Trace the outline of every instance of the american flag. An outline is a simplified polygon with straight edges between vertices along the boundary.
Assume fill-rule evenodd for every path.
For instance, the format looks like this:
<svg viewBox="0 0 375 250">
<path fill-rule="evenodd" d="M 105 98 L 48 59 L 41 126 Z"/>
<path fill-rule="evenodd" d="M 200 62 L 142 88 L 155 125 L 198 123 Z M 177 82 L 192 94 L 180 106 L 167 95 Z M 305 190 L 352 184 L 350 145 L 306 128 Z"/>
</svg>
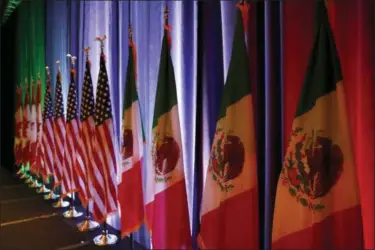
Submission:
<svg viewBox="0 0 375 250">
<path fill-rule="evenodd" d="M 55 149 L 54 140 L 54 127 L 53 125 L 54 121 L 52 105 L 52 96 L 51 79 L 49 73 L 47 73 L 47 81 L 46 92 L 44 98 L 43 122 L 42 135 L 42 139 L 41 150 L 42 152 L 40 156 L 41 158 L 40 160 L 42 164 L 42 174 L 44 178 L 45 182 L 47 182 L 47 178 L 54 174 L 54 147 Z"/>
<path fill-rule="evenodd" d="M 115 152 L 114 147 L 114 131 L 112 115 L 111 103 L 109 86 L 107 73 L 105 63 L 105 56 L 102 50 L 100 58 L 100 68 L 98 80 L 96 99 L 95 114 L 94 118 L 96 126 L 95 149 L 97 160 L 96 158 L 97 167 L 99 174 L 94 174 L 95 182 L 100 184 L 94 187 L 100 196 L 94 195 L 94 200 L 93 213 L 96 220 L 100 223 L 104 221 L 109 213 L 111 213 L 117 210 L 117 169 Z M 104 198 L 104 204 L 101 203 L 103 199 L 98 199 L 99 196 Z"/>
<path fill-rule="evenodd" d="M 66 136 L 64 156 L 64 180 L 67 193 L 77 192 L 79 189 L 79 183 L 82 182 L 80 176 L 74 171 L 77 169 L 76 164 L 83 164 L 78 150 L 81 146 L 79 137 L 80 125 L 77 100 L 76 85 L 74 80 L 75 76 L 75 71 L 72 66 L 70 74 L 70 83 L 68 97 L 67 115 L 66 126 Z"/>
<path fill-rule="evenodd" d="M 58 71 L 57 76 L 57 81 L 56 85 L 54 105 L 55 105 L 54 116 L 54 138 L 55 142 L 54 159 L 54 179 L 55 183 L 54 188 L 61 184 L 61 197 L 67 194 L 63 180 L 64 176 L 63 168 L 64 164 L 64 148 L 66 132 L 65 129 L 65 121 L 63 104 L 62 87 L 61 77 L 61 73 L 62 72 Z"/>
<path fill-rule="evenodd" d="M 94 158 L 93 153 L 93 139 L 95 135 L 95 125 L 94 118 L 95 108 L 93 92 L 93 88 L 90 69 L 90 61 L 86 60 L 86 68 L 84 76 L 83 88 L 82 92 L 80 112 L 81 118 L 81 135 L 82 145 L 80 155 L 82 156 L 84 164 L 82 166 L 81 164 L 77 165 L 77 172 L 81 177 L 82 180 L 84 180 L 84 184 L 80 186 L 79 196 L 83 206 L 87 208 L 88 202 L 94 193 L 99 204 L 104 204 L 105 197 L 102 192 L 98 193 L 99 190 L 103 190 L 100 187 L 100 183 L 104 183 L 103 179 L 97 179 L 102 177 L 98 172 Z M 95 172 L 98 178 L 91 178 Z"/>
</svg>

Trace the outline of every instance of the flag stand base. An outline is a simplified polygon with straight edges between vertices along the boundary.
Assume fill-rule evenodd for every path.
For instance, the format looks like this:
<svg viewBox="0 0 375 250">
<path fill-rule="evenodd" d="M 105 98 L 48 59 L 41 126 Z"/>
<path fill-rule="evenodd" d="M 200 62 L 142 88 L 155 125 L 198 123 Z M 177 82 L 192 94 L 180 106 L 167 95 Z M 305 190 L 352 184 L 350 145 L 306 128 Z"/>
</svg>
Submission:
<svg viewBox="0 0 375 250">
<path fill-rule="evenodd" d="M 47 193 L 51 191 L 44 186 L 46 185 L 43 185 L 38 189 L 35 191 L 39 194 Z"/>
<path fill-rule="evenodd" d="M 64 208 L 69 206 L 69 202 L 68 201 L 64 201 L 61 197 L 57 202 L 53 204 L 53 207 L 56 208 Z"/>
<path fill-rule="evenodd" d="M 59 195 L 54 194 L 51 190 L 49 193 L 44 196 L 44 200 L 53 200 L 59 198 Z"/>
<path fill-rule="evenodd" d="M 20 177 L 20 179 L 25 179 L 29 176 L 25 173 L 23 173 Z"/>
<path fill-rule="evenodd" d="M 33 181 L 31 176 L 24 182 L 27 184 L 31 184 Z"/>
<path fill-rule="evenodd" d="M 30 184 L 29 185 L 30 188 L 40 188 L 41 186 L 42 185 L 38 183 L 36 179 L 35 181 Z"/>
<path fill-rule="evenodd" d="M 108 230 L 104 229 L 106 230 L 103 230 L 102 234 L 97 236 L 93 239 L 94 244 L 98 246 L 104 246 L 113 245 L 117 243 L 118 239 L 118 238 L 116 235 L 112 234 L 108 234 Z"/>
<path fill-rule="evenodd" d="M 78 229 L 80 232 L 93 231 L 101 226 L 100 225 L 100 224 L 95 221 L 89 219 L 89 217 L 86 217 L 85 220 L 78 224 L 77 225 Z"/>
<path fill-rule="evenodd" d="M 75 218 L 77 218 L 83 215 L 83 213 L 81 212 L 76 211 L 74 206 L 72 206 L 69 210 L 64 212 L 63 214 L 64 218 L 70 219 Z"/>
<path fill-rule="evenodd" d="M 17 171 L 16 175 L 20 176 L 21 175 L 23 174 L 22 168 L 21 168 Z"/>
</svg>

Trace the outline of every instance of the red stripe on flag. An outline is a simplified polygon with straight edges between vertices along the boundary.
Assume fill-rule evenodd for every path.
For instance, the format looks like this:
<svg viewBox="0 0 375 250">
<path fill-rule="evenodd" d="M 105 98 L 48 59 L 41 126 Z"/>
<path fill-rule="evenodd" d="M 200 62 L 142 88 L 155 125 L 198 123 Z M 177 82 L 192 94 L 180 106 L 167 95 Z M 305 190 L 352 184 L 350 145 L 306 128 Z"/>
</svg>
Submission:
<svg viewBox="0 0 375 250">
<path fill-rule="evenodd" d="M 273 249 L 363 249 L 363 236 L 361 209 L 359 205 L 352 208 L 337 212 L 328 217 L 322 221 L 313 225 L 313 226 L 297 232 L 287 235 L 271 245 Z M 290 218 L 290 223 L 293 223 L 294 218 Z"/>
<path fill-rule="evenodd" d="M 122 175 L 122 181 L 118 187 L 118 196 L 121 212 L 121 234 L 123 238 L 130 233 L 138 230 L 142 223 L 144 218 L 144 213 L 142 181 L 142 159 L 133 165 L 129 170 L 125 171 Z"/>
<path fill-rule="evenodd" d="M 239 194 L 222 202 L 218 208 L 207 213 L 201 218 L 201 227 L 198 242 L 201 248 L 216 249 L 220 248 L 225 249 L 259 249 L 259 237 L 258 233 L 259 229 L 258 216 L 258 203 L 253 201 L 258 201 L 257 188 L 252 189 Z"/>
<path fill-rule="evenodd" d="M 146 223 L 152 235 L 152 244 L 155 249 L 191 249 L 191 240 L 189 218 L 188 207 L 185 186 L 185 181 L 181 180 L 163 191 L 155 195 L 155 199 L 151 203 L 147 204 L 145 208 L 147 219 Z M 185 197 L 181 197 L 182 194 Z"/>
</svg>

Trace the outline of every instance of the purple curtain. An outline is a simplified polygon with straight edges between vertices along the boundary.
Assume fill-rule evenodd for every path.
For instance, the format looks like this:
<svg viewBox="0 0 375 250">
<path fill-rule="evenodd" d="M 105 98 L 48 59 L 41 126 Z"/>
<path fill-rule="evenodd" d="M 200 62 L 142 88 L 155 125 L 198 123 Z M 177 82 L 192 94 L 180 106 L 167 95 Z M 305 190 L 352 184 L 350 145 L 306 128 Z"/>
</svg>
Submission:
<svg viewBox="0 0 375 250">
<path fill-rule="evenodd" d="M 95 37 L 106 35 L 105 50 L 111 88 L 111 94 L 115 123 L 117 147 L 119 145 L 125 78 L 128 56 L 128 28 L 130 19 L 133 26 L 133 38 L 137 47 L 138 86 L 141 109 L 147 144 L 145 148 L 145 164 L 150 164 L 150 147 L 152 123 L 163 26 L 163 13 L 166 2 L 162 1 L 112 1 L 84 1 L 53 0 L 47 1 L 46 40 L 46 60 L 51 69 L 51 74 L 56 75 L 56 60 L 60 60 L 62 64 L 65 97 L 67 96 L 68 78 L 66 53 L 70 53 L 78 58 L 76 68 L 79 95 L 81 90 L 85 56 L 82 48 L 90 47 L 91 70 L 95 89 L 99 67 L 99 57 L 100 45 L 95 41 Z M 172 27 L 172 58 L 175 69 L 182 135 L 185 172 L 192 232 L 194 240 L 199 230 L 199 214 L 201 194 L 208 164 L 210 148 L 216 125 L 216 121 L 230 58 L 236 10 L 236 1 L 199 1 L 183 0 L 167 2 L 170 12 L 170 23 Z M 279 3 L 265 3 L 252 4 L 250 21 L 253 27 L 249 33 L 248 40 L 250 59 L 252 65 L 252 84 L 254 89 L 257 127 L 260 203 L 260 223 L 262 247 L 267 247 L 270 239 L 272 216 L 272 202 L 275 188 L 273 184 L 281 161 L 280 144 L 277 139 L 281 134 L 281 115 L 275 116 L 281 105 L 280 74 L 276 69 L 280 61 L 279 36 L 273 34 L 280 29 Z M 150 237 L 143 225 L 133 238 L 148 249 Z M 107 222 L 115 228 L 119 228 L 119 220 L 116 215 Z M 144 171 L 144 191 L 146 186 L 147 173 Z"/>
</svg>

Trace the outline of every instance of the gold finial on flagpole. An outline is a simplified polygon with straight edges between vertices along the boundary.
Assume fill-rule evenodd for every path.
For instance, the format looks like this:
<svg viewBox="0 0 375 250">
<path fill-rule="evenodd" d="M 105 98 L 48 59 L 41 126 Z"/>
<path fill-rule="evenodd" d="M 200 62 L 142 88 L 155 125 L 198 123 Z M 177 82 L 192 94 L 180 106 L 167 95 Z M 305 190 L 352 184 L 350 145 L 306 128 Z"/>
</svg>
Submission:
<svg viewBox="0 0 375 250">
<path fill-rule="evenodd" d="M 104 47 L 104 39 L 105 41 L 107 37 L 106 36 L 105 34 L 103 37 L 96 37 L 96 41 L 99 41 L 101 45 L 101 50 L 103 53 Z"/>
<path fill-rule="evenodd" d="M 133 33 L 132 24 L 129 23 L 129 41 L 132 42 Z"/>
<path fill-rule="evenodd" d="M 89 55 L 90 47 L 86 47 L 82 50 L 84 50 L 86 54 L 86 60 L 89 61 Z"/>
<path fill-rule="evenodd" d="M 56 63 L 58 71 L 59 73 L 60 71 L 60 61 L 58 60 L 57 59 Z"/>
<path fill-rule="evenodd" d="M 50 73 L 49 68 L 47 65 L 45 68 L 46 69 L 47 77 L 50 77 Z"/>
<path fill-rule="evenodd" d="M 169 12 L 168 5 L 166 4 L 164 12 L 164 17 L 165 25 L 168 25 L 168 14 Z"/>
<path fill-rule="evenodd" d="M 69 54 L 65 55 L 71 59 L 71 64 L 73 68 L 75 64 L 75 60 L 77 59 L 77 57 L 70 55 L 72 54 Z"/>
<path fill-rule="evenodd" d="M 41 76 L 40 72 L 38 72 L 38 80 L 40 80 Z"/>
</svg>

